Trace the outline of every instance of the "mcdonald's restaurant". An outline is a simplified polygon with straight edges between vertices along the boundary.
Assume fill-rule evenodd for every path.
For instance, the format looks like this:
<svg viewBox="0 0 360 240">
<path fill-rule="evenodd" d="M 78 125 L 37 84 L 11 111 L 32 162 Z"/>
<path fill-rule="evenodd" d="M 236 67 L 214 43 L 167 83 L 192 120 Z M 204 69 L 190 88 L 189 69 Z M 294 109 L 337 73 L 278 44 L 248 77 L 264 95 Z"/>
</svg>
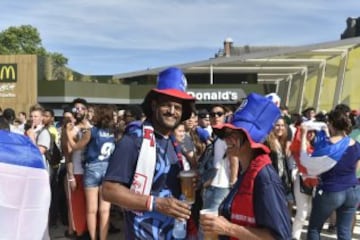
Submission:
<svg viewBox="0 0 360 240">
<path fill-rule="evenodd" d="M 23 111 L 27 112 L 32 104 L 39 103 L 46 107 L 54 109 L 57 116 L 61 116 L 63 108 L 71 103 L 73 99 L 80 97 L 85 98 L 90 104 L 112 104 L 118 106 L 119 109 L 125 107 L 130 104 L 140 104 L 146 94 L 156 83 L 156 76 L 159 71 L 154 71 L 146 73 L 138 73 L 119 78 L 114 78 L 114 76 L 90 76 L 87 78 L 71 75 L 62 74 L 67 78 L 61 80 L 49 78 L 43 59 L 34 55 L 10 55 L 8 56 L 0 56 L 0 107 L 4 108 L 9 107 L 14 108 L 16 112 Z M 246 97 L 246 92 L 258 92 L 265 93 L 264 87 L 256 84 L 250 84 L 244 85 L 226 82 L 222 84 L 204 84 L 198 81 L 202 76 L 198 74 L 195 76 L 187 73 L 189 86 L 188 92 L 198 99 L 199 104 L 204 104 L 206 105 L 215 103 L 228 104 L 237 104 L 241 99 Z M 249 81 L 256 82 L 256 74 L 242 74 L 243 81 Z M 214 81 L 217 83 L 222 79 L 218 79 Z"/>
<path fill-rule="evenodd" d="M 286 105 L 291 112 L 300 112 L 304 109 L 311 106 L 318 111 L 323 110 L 328 111 L 338 104 L 343 103 L 348 105 L 353 109 L 359 109 L 360 105 L 360 82 L 357 78 L 360 74 L 360 37 L 296 47 L 238 47 L 232 46 L 232 42 L 224 42 L 224 52 L 217 53 L 215 58 L 178 65 L 185 73 L 188 83 L 188 93 L 196 97 L 199 107 L 206 107 L 211 104 L 225 104 L 236 105 L 251 92 L 265 94 L 275 92 L 282 98 L 282 105 Z M 162 67 L 141 71 L 103 76 L 86 76 L 64 67 L 58 68 L 48 59 L 34 55 L 0 55 L 0 108 L 12 107 L 17 111 L 28 111 L 29 107 L 36 103 L 55 109 L 56 115 L 61 115 L 64 107 L 72 102 L 74 98 L 81 97 L 87 99 L 90 104 L 113 104 L 121 108 L 131 104 L 140 104 L 148 91 L 156 85 L 156 75 L 166 67 Z"/>
</svg>

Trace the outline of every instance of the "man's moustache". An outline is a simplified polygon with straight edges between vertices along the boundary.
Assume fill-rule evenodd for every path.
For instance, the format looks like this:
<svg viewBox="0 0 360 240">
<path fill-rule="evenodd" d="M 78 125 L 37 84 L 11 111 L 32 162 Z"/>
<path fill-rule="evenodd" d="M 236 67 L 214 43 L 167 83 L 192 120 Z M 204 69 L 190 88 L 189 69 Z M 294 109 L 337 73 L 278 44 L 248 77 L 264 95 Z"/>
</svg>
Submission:
<svg viewBox="0 0 360 240">
<path fill-rule="evenodd" d="M 163 114 L 163 116 L 170 117 L 175 117 L 175 114 L 168 113 L 164 113 L 166 114 Z"/>
</svg>

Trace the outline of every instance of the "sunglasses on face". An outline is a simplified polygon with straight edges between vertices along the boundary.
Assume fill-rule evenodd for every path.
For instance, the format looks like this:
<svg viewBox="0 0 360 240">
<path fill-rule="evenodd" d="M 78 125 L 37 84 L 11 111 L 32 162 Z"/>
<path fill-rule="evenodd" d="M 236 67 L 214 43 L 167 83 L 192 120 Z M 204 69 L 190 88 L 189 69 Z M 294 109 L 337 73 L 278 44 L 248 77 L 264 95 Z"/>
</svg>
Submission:
<svg viewBox="0 0 360 240">
<path fill-rule="evenodd" d="M 220 117 L 224 115 L 224 112 L 212 112 L 208 115 L 210 115 L 210 117 L 216 117 L 214 116 Z"/>
<path fill-rule="evenodd" d="M 84 107 L 74 107 L 72 110 L 73 113 L 75 113 L 86 110 L 86 108 Z"/>
</svg>

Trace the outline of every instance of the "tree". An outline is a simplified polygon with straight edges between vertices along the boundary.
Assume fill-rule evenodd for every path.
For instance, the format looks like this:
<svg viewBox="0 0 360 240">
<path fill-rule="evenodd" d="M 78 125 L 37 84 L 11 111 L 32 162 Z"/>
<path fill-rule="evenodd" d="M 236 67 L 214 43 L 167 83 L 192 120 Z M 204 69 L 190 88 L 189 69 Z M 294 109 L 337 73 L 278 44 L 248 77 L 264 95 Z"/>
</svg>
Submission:
<svg viewBox="0 0 360 240">
<path fill-rule="evenodd" d="M 65 74 L 66 70 L 65 67 L 69 60 L 60 53 L 56 53 L 47 52 L 45 48 L 43 47 L 41 38 L 39 33 L 37 29 L 30 25 L 22 25 L 18 27 L 12 26 L 1 32 L 0 33 L 0 54 L 6 55 L 11 54 L 34 54 L 48 58 L 50 66 L 48 66 L 49 75 L 48 78 L 56 80 L 59 79 L 65 79 Z"/>
<path fill-rule="evenodd" d="M 46 51 L 42 45 L 40 35 L 36 28 L 35 28 L 30 25 L 23 25 L 19 27 L 10 27 L 0 33 L 0 54 L 36 54 L 42 56 L 46 56 Z"/>
<path fill-rule="evenodd" d="M 65 57 L 60 53 L 55 52 L 53 53 L 48 53 L 48 56 L 51 57 L 54 62 L 54 65 L 59 66 L 63 66 L 67 64 L 68 63 L 68 59 Z"/>
<path fill-rule="evenodd" d="M 42 45 L 42 41 L 39 33 L 37 29 L 30 25 L 22 25 L 18 27 L 12 26 L 1 32 L 0 33 L 0 54 L 35 54 L 39 56 L 46 56 L 51 58 L 56 66 L 64 66 L 68 63 L 68 59 L 60 53 L 56 53 L 47 52 Z"/>
<path fill-rule="evenodd" d="M 65 79 L 66 79 L 66 69 L 64 66 L 68 63 L 68 59 L 63 56 L 62 54 L 58 53 L 48 53 L 48 57 L 51 59 L 52 67 L 52 78 L 56 80 Z"/>
</svg>

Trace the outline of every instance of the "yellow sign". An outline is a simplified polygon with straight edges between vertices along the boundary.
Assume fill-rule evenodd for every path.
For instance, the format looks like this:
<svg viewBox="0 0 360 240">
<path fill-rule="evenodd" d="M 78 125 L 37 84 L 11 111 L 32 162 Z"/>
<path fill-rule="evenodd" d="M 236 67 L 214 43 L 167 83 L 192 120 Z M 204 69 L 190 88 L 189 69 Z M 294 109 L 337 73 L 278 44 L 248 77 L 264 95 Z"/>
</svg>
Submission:
<svg viewBox="0 0 360 240">
<path fill-rule="evenodd" d="M 17 64 L 0 64 L 0 82 L 16 82 L 17 80 Z"/>
</svg>

